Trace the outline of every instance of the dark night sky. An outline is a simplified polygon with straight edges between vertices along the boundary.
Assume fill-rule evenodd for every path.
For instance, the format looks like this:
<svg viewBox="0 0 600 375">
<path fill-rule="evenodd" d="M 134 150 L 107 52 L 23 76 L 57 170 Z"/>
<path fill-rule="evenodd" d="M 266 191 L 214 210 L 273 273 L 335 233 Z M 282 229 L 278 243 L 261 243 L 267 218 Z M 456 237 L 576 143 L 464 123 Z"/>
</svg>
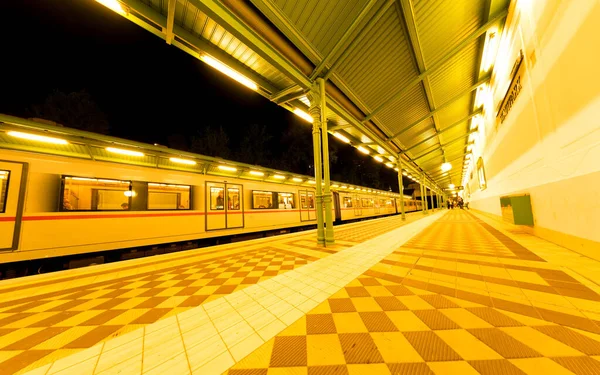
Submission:
<svg viewBox="0 0 600 375">
<path fill-rule="evenodd" d="M 206 125 L 222 125 L 231 138 L 239 137 L 246 125 L 253 123 L 264 124 L 275 139 L 274 148 L 280 136 L 290 127 L 304 127 L 309 138 L 312 126 L 297 117 L 175 47 L 167 45 L 163 40 L 91 0 L 19 0 L 15 1 L 0 1 L 0 20 L 4 30 L 0 60 L 2 76 L 0 95 L 0 112 L 27 118 L 27 109 L 42 102 L 55 89 L 68 93 L 85 89 L 108 117 L 111 128 L 111 135 L 149 143 L 167 144 L 167 135 L 178 134 L 189 136 Z M 339 164 L 343 166 L 359 162 L 381 170 L 380 165 L 359 154 L 349 146 L 339 146 Z M 384 168 L 377 175 L 396 191 L 395 172 Z M 332 165 L 332 179 L 336 173 L 336 165 Z"/>
</svg>

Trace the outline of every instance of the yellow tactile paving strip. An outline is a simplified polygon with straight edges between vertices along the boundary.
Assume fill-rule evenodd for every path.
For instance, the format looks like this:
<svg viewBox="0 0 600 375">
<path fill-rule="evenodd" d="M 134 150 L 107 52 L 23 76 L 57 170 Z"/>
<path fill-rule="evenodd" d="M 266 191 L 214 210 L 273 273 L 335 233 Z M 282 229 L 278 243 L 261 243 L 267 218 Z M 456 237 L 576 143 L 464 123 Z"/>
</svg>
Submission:
<svg viewBox="0 0 600 375">
<path fill-rule="evenodd" d="M 584 285 L 557 265 L 548 263 L 531 248 L 526 248 L 506 234 L 468 212 L 455 210 L 449 213 L 332 296 L 230 369 L 230 375 L 321 374 L 545 374 L 600 374 L 600 324 L 595 313 L 600 311 L 600 297 L 590 285 Z"/>
<path fill-rule="evenodd" d="M 336 234 L 339 244 L 325 248 L 314 245 L 314 233 L 282 239 L 275 237 L 264 240 L 262 245 L 249 245 L 247 250 L 242 242 L 232 251 L 230 245 L 227 251 L 204 251 L 202 259 L 195 255 L 187 256 L 183 265 L 179 256 L 179 263 L 171 264 L 166 256 L 152 263 L 154 270 L 135 272 L 135 265 L 117 267 L 99 272 L 92 266 L 89 274 L 105 276 L 106 281 L 79 283 L 76 276 L 62 278 L 56 273 L 57 280 L 11 286 L 0 290 L 0 374 L 10 374 L 21 373 L 93 346 L 99 342 L 109 340 L 141 327 L 171 316 L 309 263 L 396 228 L 403 223 L 398 216 L 374 221 L 348 225 L 349 229 L 341 228 Z M 31 290 L 55 285 L 57 290 L 28 297 L 10 298 L 16 291 Z M 418 219 L 418 215 L 408 216 L 408 222 Z M 123 270 L 129 270 L 124 277 Z M 114 275 L 107 278 L 106 274 Z"/>
</svg>

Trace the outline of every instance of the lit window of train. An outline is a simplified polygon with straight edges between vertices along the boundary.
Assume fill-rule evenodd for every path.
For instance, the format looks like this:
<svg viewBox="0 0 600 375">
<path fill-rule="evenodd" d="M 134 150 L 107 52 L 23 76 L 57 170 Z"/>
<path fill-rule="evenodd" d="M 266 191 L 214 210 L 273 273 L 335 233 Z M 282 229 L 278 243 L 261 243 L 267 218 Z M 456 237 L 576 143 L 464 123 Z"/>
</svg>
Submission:
<svg viewBox="0 0 600 375">
<path fill-rule="evenodd" d="M 224 210 L 224 188 L 220 187 L 211 187 L 210 190 L 210 206 L 211 210 Z"/>
<path fill-rule="evenodd" d="M 137 194 L 131 190 L 131 182 L 118 180 L 89 178 L 75 177 L 63 177 L 62 202 L 62 211 L 86 211 L 109 210 L 129 210 L 131 198 Z"/>
<path fill-rule="evenodd" d="M 229 188 L 227 189 L 228 193 L 227 200 L 228 210 L 240 210 L 240 192 L 239 188 Z"/>
<path fill-rule="evenodd" d="M 252 191 L 252 209 L 266 209 L 273 208 L 273 193 L 264 191 Z"/>
<path fill-rule="evenodd" d="M 343 198 L 344 208 L 352 208 L 352 201 L 351 197 L 345 197 Z"/>
<path fill-rule="evenodd" d="M 7 196 L 8 194 L 8 184 L 10 173 L 10 171 L 0 170 L 0 213 L 4 213 L 5 212 Z"/>
<path fill-rule="evenodd" d="M 186 209 L 190 209 L 190 186 L 184 185 L 177 185 L 154 183 L 148 183 L 148 197 L 147 208 L 150 210 L 167 210 Z"/>
<path fill-rule="evenodd" d="M 290 193 L 278 193 L 278 208 L 283 209 L 293 209 L 295 208 L 294 199 L 294 195 Z"/>
</svg>

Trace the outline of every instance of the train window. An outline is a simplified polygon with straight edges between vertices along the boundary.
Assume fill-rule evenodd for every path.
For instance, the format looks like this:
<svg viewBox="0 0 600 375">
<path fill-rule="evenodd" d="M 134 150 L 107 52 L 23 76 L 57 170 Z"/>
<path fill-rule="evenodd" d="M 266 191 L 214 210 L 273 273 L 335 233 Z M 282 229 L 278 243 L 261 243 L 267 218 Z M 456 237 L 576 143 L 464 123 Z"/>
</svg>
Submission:
<svg viewBox="0 0 600 375">
<path fill-rule="evenodd" d="M 373 201 L 370 199 L 366 198 L 362 198 L 362 207 L 373 207 Z"/>
<path fill-rule="evenodd" d="M 274 199 L 273 198 L 274 192 L 258 191 L 252 191 L 252 209 L 267 209 L 274 208 L 273 203 Z"/>
<path fill-rule="evenodd" d="M 0 213 L 4 213 L 6 208 L 6 204 L 8 193 L 8 184 L 10 173 L 10 171 L 0 170 Z"/>
<path fill-rule="evenodd" d="M 351 197 L 343 197 L 343 202 L 344 208 L 351 208 L 352 206 L 352 201 Z"/>
<path fill-rule="evenodd" d="M 224 210 L 224 188 L 220 187 L 210 187 L 210 209 L 213 210 Z"/>
<path fill-rule="evenodd" d="M 61 211 L 129 210 L 131 197 L 135 196 L 136 192 L 131 189 L 131 182 L 118 180 L 74 177 L 63 177 L 62 205 Z"/>
<path fill-rule="evenodd" d="M 356 208 L 360 208 L 361 206 L 360 198 L 356 197 L 354 199 L 354 205 Z"/>
<path fill-rule="evenodd" d="M 148 183 L 148 197 L 147 208 L 150 210 L 167 210 L 190 209 L 190 195 L 191 187 L 186 185 L 177 185 L 154 183 Z"/>
<path fill-rule="evenodd" d="M 228 206 L 228 210 L 240 210 L 240 192 L 239 188 L 228 188 L 227 190 L 228 192 L 227 201 Z"/>
<path fill-rule="evenodd" d="M 278 193 L 278 208 L 283 209 L 294 209 L 295 207 L 294 198 L 294 194 L 290 193 Z"/>
</svg>

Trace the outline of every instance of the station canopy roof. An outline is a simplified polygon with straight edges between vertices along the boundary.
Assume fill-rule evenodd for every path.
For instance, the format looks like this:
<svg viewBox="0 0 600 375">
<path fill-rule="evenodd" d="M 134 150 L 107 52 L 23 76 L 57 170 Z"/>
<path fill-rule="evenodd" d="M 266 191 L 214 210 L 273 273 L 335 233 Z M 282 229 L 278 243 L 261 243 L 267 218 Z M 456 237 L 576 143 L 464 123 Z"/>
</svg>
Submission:
<svg viewBox="0 0 600 375">
<path fill-rule="evenodd" d="M 397 168 L 397 156 L 401 155 L 406 174 L 417 178 L 424 172 L 430 187 L 439 190 L 451 184 L 460 185 L 465 165 L 470 162 L 469 150 L 481 117 L 482 107 L 510 0 L 164 0 L 96 0 L 168 42 L 231 76 L 275 103 L 309 120 L 307 93 L 319 77 L 326 79 L 328 131 L 339 139 L 374 157 L 391 168 Z M 442 163 L 451 163 L 452 169 L 443 173 L 441 169 Z"/>
</svg>

